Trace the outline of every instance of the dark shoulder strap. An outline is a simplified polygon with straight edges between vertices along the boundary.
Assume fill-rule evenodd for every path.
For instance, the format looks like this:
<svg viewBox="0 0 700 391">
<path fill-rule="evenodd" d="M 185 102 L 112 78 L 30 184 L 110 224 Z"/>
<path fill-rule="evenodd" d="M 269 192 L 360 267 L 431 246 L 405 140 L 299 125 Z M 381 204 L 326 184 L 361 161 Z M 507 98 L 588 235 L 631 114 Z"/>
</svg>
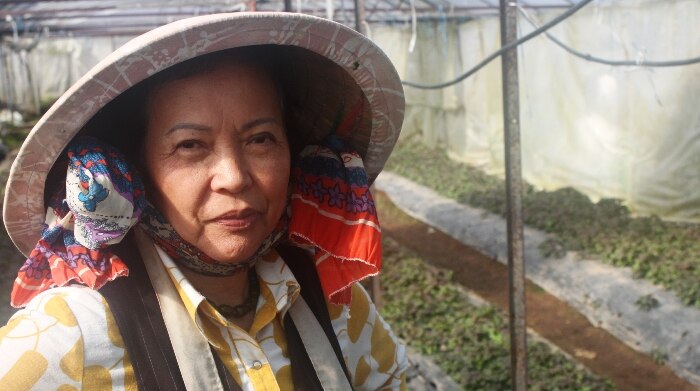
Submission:
<svg viewBox="0 0 700 391">
<path fill-rule="evenodd" d="M 160 309 L 157 298 L 138 251 L 133 244 L 132 238 L 128 237 L 114 249 L 129 267 L 129 276 L 116 279 L 99 290 L 106 299 L 126 346 L 139 390 L 186 390 L 165 325 Z"/>
<path fill-rule="evenodd" d="M 103 287 L 100 292 L 106 298 L 126 346 L 139 390 L 153 390 L 182 391 L 186 390 L 160 308 L 157 297 L 139 253 L 133 244 L 132 238 L 128 237 L 114 249 L 129 267 L 129 277 L 119 278 Z M 240 386 L 236 383 L 216 352 L 211 350 L 224 390 L 229 391 L 241 391 Z"/>
<path fill-rule="evenodd" d="M 333 328 L 319 278 L 313 260 L 305 250 L 289 245 L 279 245 L 277 250 L 294 275 L 301 287 L 301 294 L 323 329 L 350 384 L 352 384 L 352 380 L 349 375 L 337 337 Z M 321 385 L 298 332 L 288 313 L 284 320 L 285 330 L 291 363 L 293 377 L 297 390 L 322 390 Z"/>
</svg>

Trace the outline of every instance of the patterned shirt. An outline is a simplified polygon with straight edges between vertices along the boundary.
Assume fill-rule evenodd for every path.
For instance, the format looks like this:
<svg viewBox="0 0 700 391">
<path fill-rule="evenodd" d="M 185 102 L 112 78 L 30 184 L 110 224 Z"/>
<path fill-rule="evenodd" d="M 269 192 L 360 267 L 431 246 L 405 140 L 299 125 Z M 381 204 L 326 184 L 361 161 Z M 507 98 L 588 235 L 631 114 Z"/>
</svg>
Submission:
<svg viewBox="0 0 700 391">
<path fill-rule="evenodd" d="M 73 286 L 51 289 L 34 298 L 26 308 L 16 313 L 0 331 L 0 390 L 137 390 L 133 369 L 120 333 L 107 303 L 100 293 L 82 286 Z M 243 390 L 294 390 L 283 323 L 285 313 L 300 294 L 300 286 L 284 262 L 275 252 L 271 252 L 255 266 L 260 284 L 260 296 L 251 330 L 247 332 L 222 317 L 189 282 L 171 259 L 161 253 L 161 259 L 191 318 L 212 346 Z M 405 390 L 405 372 L 407 365 L 404 346 L 400 343 L 380 316 L 360 284 L 352 286 L 352 303 L 348 306 L 328 305 L 329 314 L 353 383 L 357 390 Z"/>
</svg>

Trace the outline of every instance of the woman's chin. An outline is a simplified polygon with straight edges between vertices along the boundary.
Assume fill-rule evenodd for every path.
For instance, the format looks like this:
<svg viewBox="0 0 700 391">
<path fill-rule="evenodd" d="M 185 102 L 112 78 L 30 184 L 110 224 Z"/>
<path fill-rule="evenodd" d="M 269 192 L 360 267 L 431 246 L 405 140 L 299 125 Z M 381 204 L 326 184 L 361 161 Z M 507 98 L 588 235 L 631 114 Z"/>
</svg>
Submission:
<svg viewBox="0 0 700 391">
<path fill-rule="evenodd" d="M 231 264 L 242 263 L 250 259 L 254 254 L 254 252 L 238 253 L 222 253 L 221 254 L 217 253 L 209 256 L 218 262 L 224 264 Z"/>
<path fill-rule="evenodd" d="M 231 264 L 245 262 L 253 256 L 260 245 L 255 246 L 249 243 L 229 244 L 220 242 L 213 246 L 205 246 L 201 249 L 210 257 L 220 263 Z"/>
<path fill-rule="evenodd" d="M 256 224 L 243 232 L 232 232 L 224 227 L 218 225 L 208 226 L 208 229 L 195 239 L 194 245 L 210 257 L 219 262 L 228 264 L 242 262 L 246 261 L 252 257 L 260 247 L 272 230 L 260 224 Z"/>
</svg>

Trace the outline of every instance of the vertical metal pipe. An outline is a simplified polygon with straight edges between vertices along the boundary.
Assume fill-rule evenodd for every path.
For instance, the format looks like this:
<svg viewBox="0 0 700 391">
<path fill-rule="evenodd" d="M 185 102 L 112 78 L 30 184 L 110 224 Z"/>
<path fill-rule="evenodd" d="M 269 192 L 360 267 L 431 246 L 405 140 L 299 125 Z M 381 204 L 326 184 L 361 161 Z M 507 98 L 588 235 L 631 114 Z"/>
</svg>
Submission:
<svg viewBox="0 0 700 391">
<path fill-rule="evenodd" d="M 367 34 L 364 30 L 363 25 L 365 18 L 365 7 L 364 0 L 354 0 L 355 30 L 362 34 Z M 381 311 L 382 305 L 382 290 L 379 276 L 371 277 L 371 297 L 377 309 Z M 375 188 L 372 184 L 371 189 L 372 193 L 374 193 Z"/>
<path fill-rule="evenodd" d="M 16 110 L 18 102 L 16 100 L 17 96 L 15 87 L 15 83 L 17 74 L 14 70 L 13 61 L 14 63 L 14 53 L 10 50 L 5 50 L 5 54 L 2 58 L 4 64 L 6 79 L 5 85 L 7 86 L 7 100 L 6 104 L 8 109 L 11 113 Z M 11 123 L 14 124 L 14 120 L 11 120 Z"/>
<path fill-rule="evenodd" d="M 364 31 L 365 13 L 365 4 L 364 0 L 354 0 L 355 30 L 359 32 L 363 35 L 367 33 Z"/>
<path fill-rule="evenodd" d="M 287 12 L 292 12 L 292 7 L 291 0 L 284 0 L 284 11 Z"/>
<path fill-rule="evenodd" d="M 507 203 L 509 292 L 509 316 L 511 352 L 511 368 L 512 390 L 522 391 L 527 389 L 527 359 L 525 297 L 525 284 L 523 246 L 522 185 L 521 170 L 521 148 L 519 118 L 519 89 L 517 51 L 517 47 L 502 53 L 502 75 L 506 181 Z M 517 0 L 500 0 L 501 36 L 501 46 L 517 40 Z"/>
<path fill-rule="evenodd" d="M 246 11 L 252 12 L 256 12 L 257 10 L 257 4 L 256 0 L 247 0 L 246 3 Z"/>
</svg>

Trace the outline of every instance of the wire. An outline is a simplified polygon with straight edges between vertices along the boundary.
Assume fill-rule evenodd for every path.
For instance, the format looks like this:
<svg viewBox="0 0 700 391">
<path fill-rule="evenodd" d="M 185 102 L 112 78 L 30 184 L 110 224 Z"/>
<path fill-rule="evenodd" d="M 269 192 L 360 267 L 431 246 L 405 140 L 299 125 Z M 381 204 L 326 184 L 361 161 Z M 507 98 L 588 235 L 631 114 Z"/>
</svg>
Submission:
<svg viewBox="0 0 700 391">
<path fill-rule="evenodd" d="M 509 43 L 487 57 L 478 64 L 455 79 L 453 80 L 434 85 L 428 85 L 416 83 L 408 81 L 402 81 L 403 85 L 420 89 L 441 89 L 458 83 L 475 73 L 505 52 L 524 43 L 549 29 L 569 17 L 582 8 L 594 0 L 582 0 L 562 14 L 517 40 Z"/>
<path fill-rule="evenodd" d="M 696 57 L 682 60 L 662 61 L 649 61 L 642 58 L 638 60 L 609 60 L 593 56 L 579 51 L 568 46 L 549 33 L 545 32 L 546 37 L 559 46 L 571 54 L 582 59 L 592 62 L 615 66 L 635 66 L 658 67 L 667 67 L 682 66 L 700 63 L 700 57 Z M 531 25 L 536 28 L 538 27 L 522 6 L 518 6 L 518 10 Z"/>
</svg>

